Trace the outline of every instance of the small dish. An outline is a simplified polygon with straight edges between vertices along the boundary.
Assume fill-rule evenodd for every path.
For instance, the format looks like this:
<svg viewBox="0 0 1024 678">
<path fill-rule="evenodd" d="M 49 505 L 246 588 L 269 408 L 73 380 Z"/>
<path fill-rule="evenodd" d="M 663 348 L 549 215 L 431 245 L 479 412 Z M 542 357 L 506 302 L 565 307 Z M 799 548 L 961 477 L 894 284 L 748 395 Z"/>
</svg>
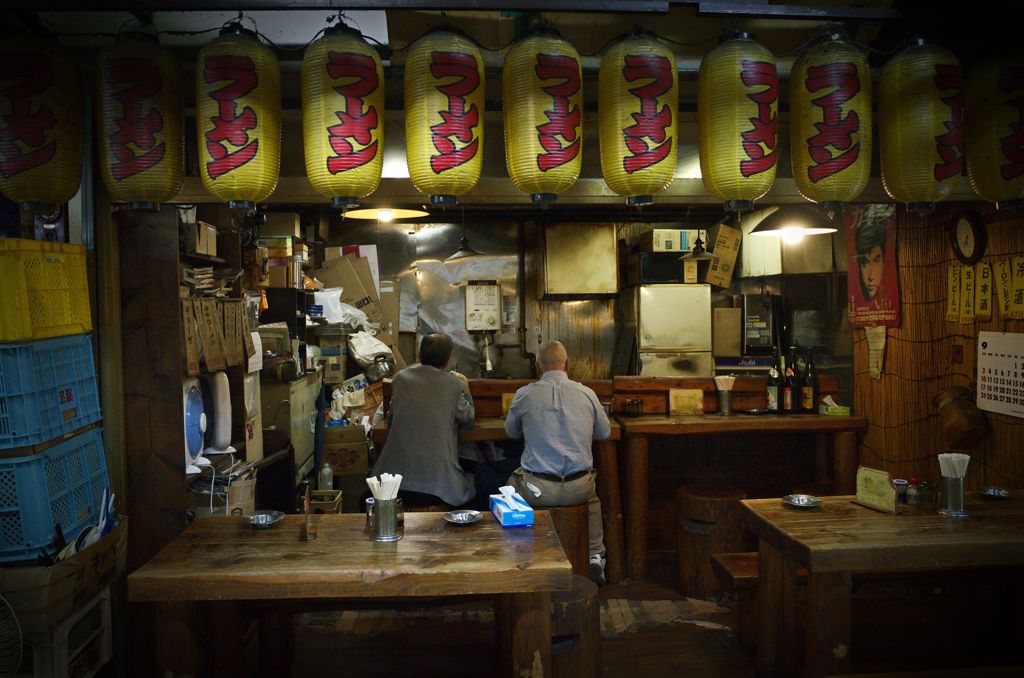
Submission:
<svg viewBox="0 0 1024 678">
<path fill-rule="evenodd" d="M 754 415 L 761 415 L 768 414 L 769 410 L 765 409 L 756 408 L 752 409 L 736 410 L 737 414 Z"/>
<path fill-rule="evenodd" d="M 823 505 L 821 499 L 812 495 L 804 494 L 790 494 L 782 497 L 781 499 L 784 504 L 795 508 L 806 509 L 819 508 Z"/>
<path fill-rule="evenodd" d="M 981 494 L 987 498 L 998 500 L 1006 500 L 1011 498 L 1012 492 L 1007 488 L 999 486 L 993 486 L 986 486 L 981 489 Z"/>
<path fill-rule="evenodd" d="M 284 518 L 285 514 L 283 512 L 275 510 L 260 510 L 243 518 L 253 529 L 269 529 Z"/>
<path fill-rule="evenodd" d="M 454 510 L 443 514 L 444 520 L 450 523 L 458 525 L 464 525 L 474 523 L 482 519 L 482 515 L 480 511 L 472 510 Z"/>
</svg>

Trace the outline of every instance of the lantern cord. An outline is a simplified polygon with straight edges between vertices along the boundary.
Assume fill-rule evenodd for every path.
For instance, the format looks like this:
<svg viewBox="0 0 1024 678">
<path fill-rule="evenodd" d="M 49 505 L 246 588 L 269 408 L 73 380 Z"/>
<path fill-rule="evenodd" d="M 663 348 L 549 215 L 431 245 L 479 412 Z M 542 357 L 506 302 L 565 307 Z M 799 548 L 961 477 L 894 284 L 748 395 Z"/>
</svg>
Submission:
<svg viewBox="0 0 1024 678">
<path fill-rule="evenodd" d="M 657 35 L 658 39 L 680 46 L 689 47 L 701 46 L 702 45 L 719 40 L 721 36 L 716 35 L 707 39 L 695 42 L 685 42 L 672 39 L 662 35 Z"/>
</svg>

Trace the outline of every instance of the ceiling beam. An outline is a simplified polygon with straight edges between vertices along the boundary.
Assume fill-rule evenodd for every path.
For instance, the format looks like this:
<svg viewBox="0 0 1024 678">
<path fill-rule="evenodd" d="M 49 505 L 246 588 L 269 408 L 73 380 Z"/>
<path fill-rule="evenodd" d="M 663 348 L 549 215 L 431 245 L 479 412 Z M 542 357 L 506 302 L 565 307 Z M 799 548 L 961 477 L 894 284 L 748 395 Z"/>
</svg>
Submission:
<svg viewBox="0 0 1024 678">
<path fill-rule="evenodd" d="M 319 0 L 135 0 L 131 3 L 124 0 L 93 0 L 89 5 L 89 11 L 138 10 L 160 11 L 271 10 L 373 10 L 399 9 L 468 11 L 554 11 L 595 13 L 647 12 L 666 13 L 670 4 L 668 0 L 461 0 L 443 2 L 436 0 Z M 82 10 L 81 0 L 68 1 L 54 0 L 46 3 L 45 9 L 49 11 Z M 22 0 L 6 3 L 7 8 L 39 9 L 38 3 L 30 3 Z"/>
<path fill-rule="evenodd" d="M 881 7 L 837 6 L 830 5 L 812 6 L 805 6 L 794 4 L 772 4 L 766 0 L 675 0 L 673 4 L 697 6 L 699 14 L 709 15 L 726 15 L 755 17 L 824 20 L 876 20 L 885 19 L 889 20 L 902 18 L 902 14 L 897 10 Z"/>
</svg>

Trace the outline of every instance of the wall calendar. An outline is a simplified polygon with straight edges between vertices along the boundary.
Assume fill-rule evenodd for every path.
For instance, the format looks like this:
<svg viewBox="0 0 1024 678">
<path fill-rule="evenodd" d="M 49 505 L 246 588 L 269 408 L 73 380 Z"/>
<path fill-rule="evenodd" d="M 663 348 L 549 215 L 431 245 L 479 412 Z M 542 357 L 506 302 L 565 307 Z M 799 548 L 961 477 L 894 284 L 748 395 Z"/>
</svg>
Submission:
<svg viewBox="0 0 1024 678">
<path fill-rule="evenodd" d="M 978 374 L 977 407 L 982 410 L 1006 414 L 1018 417 L 1024 417 L 1024 334 L 981 331 L 978 336 L 977 370 Z"/>
</svg>

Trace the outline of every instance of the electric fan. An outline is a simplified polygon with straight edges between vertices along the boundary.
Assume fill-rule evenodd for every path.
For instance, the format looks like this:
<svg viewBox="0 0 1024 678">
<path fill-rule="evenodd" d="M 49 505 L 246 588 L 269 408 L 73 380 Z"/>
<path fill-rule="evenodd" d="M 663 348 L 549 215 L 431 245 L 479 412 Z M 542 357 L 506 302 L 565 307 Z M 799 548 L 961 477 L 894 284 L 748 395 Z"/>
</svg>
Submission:
<svg viewBox="0 0 1024 678">
<path fill-rule="evenodd" d="M 232 426 L 231 411 L 231 404 L 228 378 L 224 372 L 215 372 L 208 377 L 206 385 L 208 389 L 204 389 L 204 396 L 208 395 L 209 402 L 205 409 L 212 416 L 212 425 L 207 427 L 206 436 L 209 446 L 204 450 L 204 455 L 225 454 L 232 454 L 236 452 L 235 448 L 231 446 L 231 430 Z"/>
<path fill-rule="evenodd" d="M 22 631 L 16 615 L 5 598 L 0 595 L 0 676 L 14 675 L 18 670 L 22 661 L 23 647 Z"/>
<path fill-rule="evenodd" d="M 184 438 L 185 474 L 189 475 L 200 474 L 202 466 L 208 466 L 211 462 L 202 455 L 206 425 L 206 418 L 200 385 L 198 379 L 188 379 L 183 382 Z"/>
</svg>

